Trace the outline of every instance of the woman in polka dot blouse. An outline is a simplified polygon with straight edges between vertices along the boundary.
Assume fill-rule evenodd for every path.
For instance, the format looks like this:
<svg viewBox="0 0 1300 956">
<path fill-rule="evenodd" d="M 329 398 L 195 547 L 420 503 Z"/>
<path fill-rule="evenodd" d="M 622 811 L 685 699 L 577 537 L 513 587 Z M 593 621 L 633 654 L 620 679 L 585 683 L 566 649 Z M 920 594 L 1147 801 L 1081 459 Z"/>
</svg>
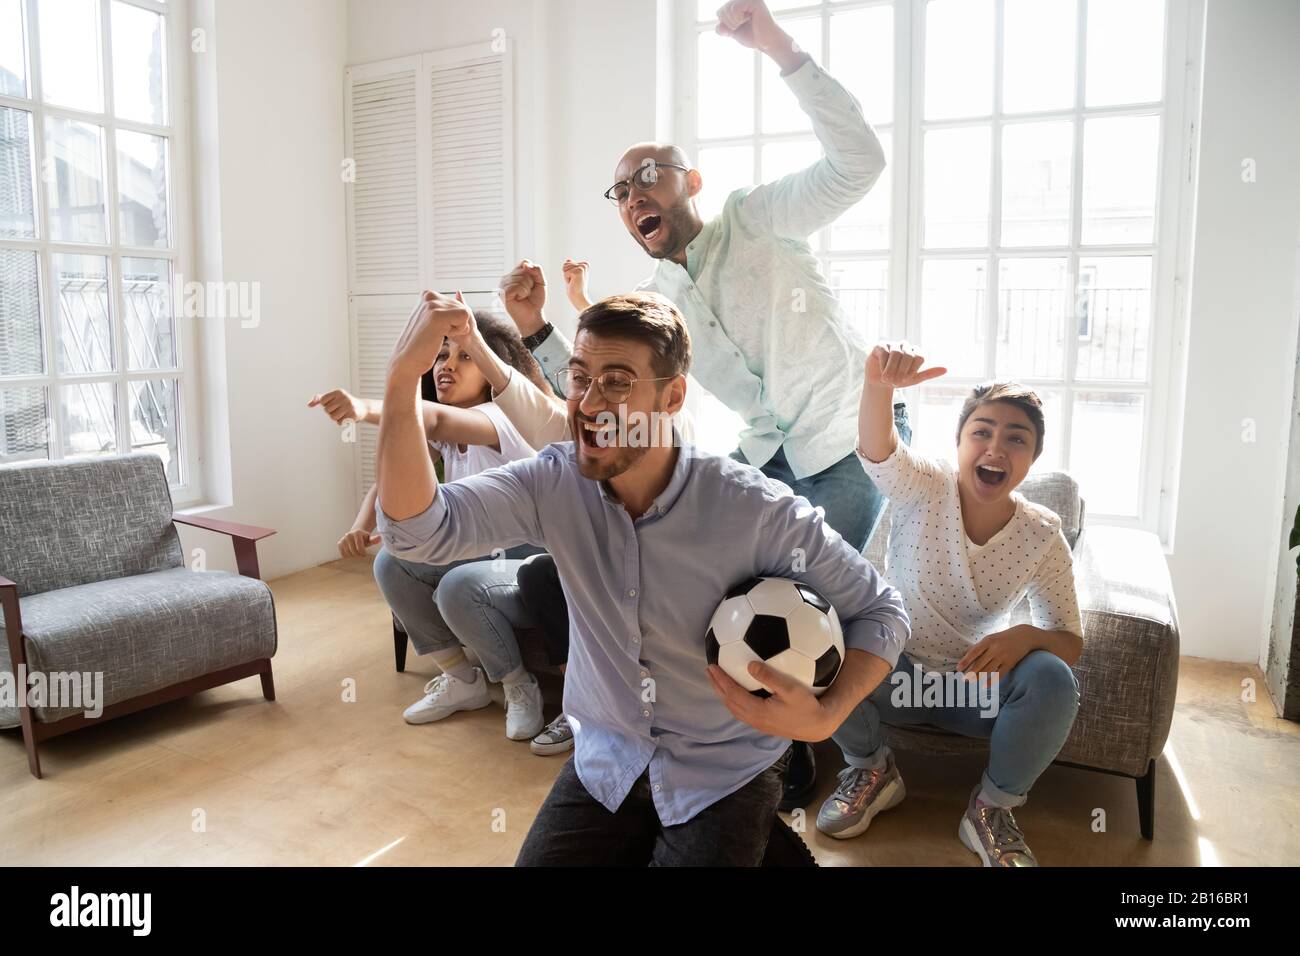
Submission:
<svg viewBox="0 0 1300 956">
<path fill-rule="evenodd" d="M 975 388 L 961 411 L 954 463 L 922 456 L 901 442 L 893 424 L 894 390 L 943 376 L 945 368 L 922 369 L 925 359 L 906 343 L 877 346 L 867 360 L 859 420 L 859 458 L 868 476 L 888 495 L 894 509 L 885 572 L 889 581 L 902 592 L 913 632 L 895 671 L 859 706 L 834 735 L 848 764 L 819 814 L 818 828 L 834 837 L 849 838 L 865 831 L 876 814 L 897 805 L 906 793 L 892 753 L 882 740 L 881 724 L 925 724 L 990 740 L 990 760 L 959 824 L 959 837 L 988 866 L 1036 866 L 1036 861 L 1011 813 L 1064 745 L 1078 708 L 1078 686 L 1071 668 L 1081 654 L 1083 641 L 1070 552 L 1057 515 L 1014 492 L 1043 449 L 1044 424 L 1041 402 L 1032 390 L 1009 382 Z M 1009 627 L 1010 611 L 1027 595 L 1034 623 Z"/>
</svg>

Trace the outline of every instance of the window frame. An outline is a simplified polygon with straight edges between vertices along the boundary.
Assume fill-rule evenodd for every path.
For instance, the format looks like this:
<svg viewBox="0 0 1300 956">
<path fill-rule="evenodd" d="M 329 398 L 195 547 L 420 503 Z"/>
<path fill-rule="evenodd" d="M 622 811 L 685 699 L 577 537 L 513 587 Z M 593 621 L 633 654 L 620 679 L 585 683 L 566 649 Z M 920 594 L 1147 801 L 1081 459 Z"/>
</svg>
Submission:
<svg viewBox="0 0 1300 956">
<path fill-rule="evenodd" d="M 98 0 L 100 24 L 102 112 L 95 112 L 45 103 L 39 44 L 39 0 L 21 0 L 25 25 L 24 50 L 27 79 L 27 98 L 0 95 L 0 105 L 30 114 L 32 127 L 32 180 L 36 238 L 28 239 L 0 238 L 0 248 L 37 253 L 40 298 L 43 374 L 0 377 L 0 387 L 45 389 L 46 456 L 27 460 L 61 460 L 82 457 L 63 453 L 61 390 L 65 385 L 107 383 L 114 385 L 116 454 L 131 453 L 131 382 L 170 379 L 176 381 L 175 423 L 181 482 L 171 485 L 174 506 L 179 509 L 202 501 L 198 392 L 195 357 L 195 321 L 185 316 L 182 294 L 192 263 L 189 158 L 189 25 L 187 4 L 157 0 Z M 42 173 L 46 157 L 46 117 L 86 122 L 102 129 L 103 187 L 107 241 L 100 244 L 51 239 L 47 183 Z M 52 257 L 59 254 L 87 255 L 107 260 L 113 367 L 106 371 L 72 374 L 59 370 L 60 298 Z M 112 13 L 114 1 L 164 16 L 167 116 L 163 126 L 114 116 Z M 169 245 L 165 248 L 128 246 L 121 242 L 116 141 L 119 129 L 166 138 Z M 172 368 L 130 371 L 121 276 L 123 258 L 166 259 L 172 268 L 169 281 L 176 360 Z"/>
<path fill-rule="evenodd" d="M 1002 258 L 1066 258 L 1068 295 L 1078 296 L 1079 259 L 1128 254 L 1152 257 L 1147 380 L 1139 383 L 1079 380 L 1074 376 L 1079 345 L 1077 312 L 1073 301 L 1067 302 L 1064 368 L 1061 380 L 1021 378 L 1026 384 L 1052 389 L 1062 395 L 1061 468 L 1069 469 L 1073 395 L 1079 390 L 1143 394 L 1143 459 L 1138 477 L 1136 517 L 1106 515 L 1090 508 L 1089 520 L 1100 524 L 1143 528 L 1157 533 L 1168 548 L 1172 546 L 1176 480 L 1181 438 L 1181 369 L 1186 328 L 1196 131 L 1194 106 L 1199 96 L 1199 64 L 1205 0 L 1166 0 L 1162 97 L 1158 102 L 1101 107 L 1085 107 L 1087 0 L 1075 0 L 1075 102 L 1067 109 L 1007 114 L 1002 112 L 1003 24 L 1005 0 L 994 0 L 993 112 L 979 117 L 928 121 L 924 119 L 925 19 L 929 0 L 821 0 L 774 12 L 777 20 L 815 13 L 821 16 L 823 44 L 828 51 L 830 14 L 883 5 L 894 10 L 893 119 L 877 128 L 892 132 L 890 247 L 879 251 L 830 251 L 824 230 L 811 244 L 824 269 L 842 259 L 886 260 L 889 286 L 885 311 L 888 337 L 921 341 L 922 261 L 929 258 L 980 259 L 986 267 L 985 311 L 980 338 L 992 373 L 1000 308 L 997 265 Z M 1091 117 L 1159 115 L 1153 238 L 1148 245 L 1081 245 L 1083 122 Z M 1009 124 L 1069 119 L 1074 139 L 1071 166 L 1069 238 L 1064 246 L 1000 247 L 1002 130 Z M 989 127 L 991 134 L 988 235 L 986 245 L 957 249 L 925 249 L 921 247 L 924 185 L 922 144 L 927 129 Z M 677 78 L 681 91 L 675 116 L 677 137 L 693 160 L 701 147 L 742 143 L 754 146 L 754 183 L 761 169 L 761 146 L 768 142 L 806 138 L 808 133 L 761 134 L 762 70 L 776 67 L 759 59 L 754 70 L 754 132 L 741 136 L 701 140 L 697 128 L 697 35 L 717 21 L 696 21 L 696 0 L 676 0 Z M 949 375 L 936 384 L 964 387 L 986 379 Z M 923 386 L 909 397 L 914 406 L 925 398 Z M 834 75 L 835 63 L 820 62 Z"/>
</svg>

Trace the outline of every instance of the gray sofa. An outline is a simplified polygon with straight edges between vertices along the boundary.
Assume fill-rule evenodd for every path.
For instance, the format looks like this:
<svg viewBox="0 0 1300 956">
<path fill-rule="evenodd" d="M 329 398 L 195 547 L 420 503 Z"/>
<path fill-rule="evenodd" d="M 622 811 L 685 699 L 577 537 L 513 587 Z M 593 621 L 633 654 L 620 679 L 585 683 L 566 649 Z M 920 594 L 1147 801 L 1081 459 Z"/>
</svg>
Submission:
<svg viewBox="0 0 1300 956">
<path fill-rule="evenodd" d="M 1153 838 L 1155 763 L 1167 742 L 1173 714 L 1179 659 L 1179 635 L 1173 591 L 1163 551 L 1155 534 L 1135 529 L 1084 525 L 1084 504 L 1075 481 L 1062 471 L 1027 478 L 1018 489 L 1025 497 L 1056 512 L 1062 519 L 1062 529 L 1074 552 L 1076 580 L 1085 637 L 1083 655 L 1074 669 L 1080 685 L 1081 705 L 1072 731 L 1056 762 L 1136 779 L 1141 833 L 1148 839 Z M 886 741 L 896 749 L 938 756 L 987 752 L 987 740 L 963 737 L 925 726 L 885 727 Z M 889 577 L 885 561 L 891 514 L 888 507 L 864 553 Z M 1013 612 L 1012 623 L 1029 622 L 1028 601 L 1023 601 Z"/>
<path fill-rule="evenodd" d="M 278 642 L 271 590 L 259 579 L 255 542 L 274 531 L 201 518 L 175 515 L 161 460 L 150 454 L 90 458 L 0 467 L 0 602 L 3 606 L 0 672 L 42 675 L 48 687 L 57 675 L 102 675 L 102 715 L 87 717 L 84 706 L 55 706 L 55 701 L 0 700 L 0 728 L 20 727 L 32 774 L 41 777 L 37 745 L 42 740 L 252 675 L 259 675 L 266 700 L 275 699 L 271 663 Z M 239 573 L 188 570 L 174 523 L 184 523 L 232 536 Z"/>
</svg>

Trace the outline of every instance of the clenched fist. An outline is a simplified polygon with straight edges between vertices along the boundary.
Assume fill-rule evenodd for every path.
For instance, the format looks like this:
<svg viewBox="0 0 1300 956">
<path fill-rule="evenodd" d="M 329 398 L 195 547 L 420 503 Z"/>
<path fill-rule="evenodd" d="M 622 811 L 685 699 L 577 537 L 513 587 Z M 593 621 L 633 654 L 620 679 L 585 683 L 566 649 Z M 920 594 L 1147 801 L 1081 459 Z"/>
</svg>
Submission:
<svg viewBox="0 0 1300 956">
<path fill-rule="evenodd" d="M 456 335 L 464 335 L 472 322 L 472 314 L 459 292 L 453 297 L 426 290 L 411 316 L 393 351 L 389 368 L 390 377 L 396 372 L 417 377 L 431 369 L 442 347 L 445 337 Z"/>
<path fill-rule="evenodd" d="M 716 31 L 719 35 L 732 37 L 744 46 L 766 53 L 791 50 L 793 44 L 791 38 L 775 21 L 763 0 L 731 0 L 717 11 L 718 21 Z"/>
<path fill-rule="evenodd" d="M 526 337 L 540 331 L 544 324 L 543 309 L 546 299 L 546 284 L 543 270 L 531 261 L 525 259 L 501 279 L 500 296 L 508 315 L 513 320 L 522 336 Z"/>
<path fill-rule="evenodd" d="M 588 308 L 591 304 L 588 294 L 588 274 L 590 266 L 589 262 L 585 260 L 577 261 L 566 259 L 563 265 L 563 277 L 568 298 L 573 307 L 580 312 Z"/>
</svg>

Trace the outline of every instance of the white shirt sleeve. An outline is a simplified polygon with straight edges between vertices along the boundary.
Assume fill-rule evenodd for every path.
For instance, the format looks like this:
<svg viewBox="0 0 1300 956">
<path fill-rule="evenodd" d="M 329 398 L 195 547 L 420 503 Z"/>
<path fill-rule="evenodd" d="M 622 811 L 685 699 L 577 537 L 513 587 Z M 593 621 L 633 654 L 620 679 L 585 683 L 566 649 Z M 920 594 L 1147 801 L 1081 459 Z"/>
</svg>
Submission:
<svg viewBox="0 0 1300 956">
<path fill-rule="evenodd" d="M 1057 531 L 1046 556 L 1029 584 L 1027 594 L 1034 626 L 1047 630 L 1068 631 L 1082 638 L 1083 632 L 1075 582 L 1072 554 L 1063 533 Z"/>
<path fill-rule="evenodd" d="M 882 146 L 851 93 L 810 59 L 783 78 L 809 119 L 824 156 L 807 168 L 753 188 L 736 205 L 736 214 L 749 228 L 800 241 L 833 222 L 863 198 L 884 170 L 886 162 Z"/>
<path fill-rule="evenodd" d="M 942 462 L 917 453 L 898 437 L 894 452 L 882 462 L 873 462 L 855 447 L 855 452 L 865 472 L 883 493 L 896 504 L 918 505 L 937 500 L 947 489 L 948 473 Z"/>
<path fill-rule="evenodd" d="M 494 396 L 494 402 L 509 420 L 525 443 L 533 449 L 540 449 L 551 443 L 571 440 L 568 419 L 563 409 L 549 398 L 524 375 L 512 370 L 507 387 Z"/>
</svg>

